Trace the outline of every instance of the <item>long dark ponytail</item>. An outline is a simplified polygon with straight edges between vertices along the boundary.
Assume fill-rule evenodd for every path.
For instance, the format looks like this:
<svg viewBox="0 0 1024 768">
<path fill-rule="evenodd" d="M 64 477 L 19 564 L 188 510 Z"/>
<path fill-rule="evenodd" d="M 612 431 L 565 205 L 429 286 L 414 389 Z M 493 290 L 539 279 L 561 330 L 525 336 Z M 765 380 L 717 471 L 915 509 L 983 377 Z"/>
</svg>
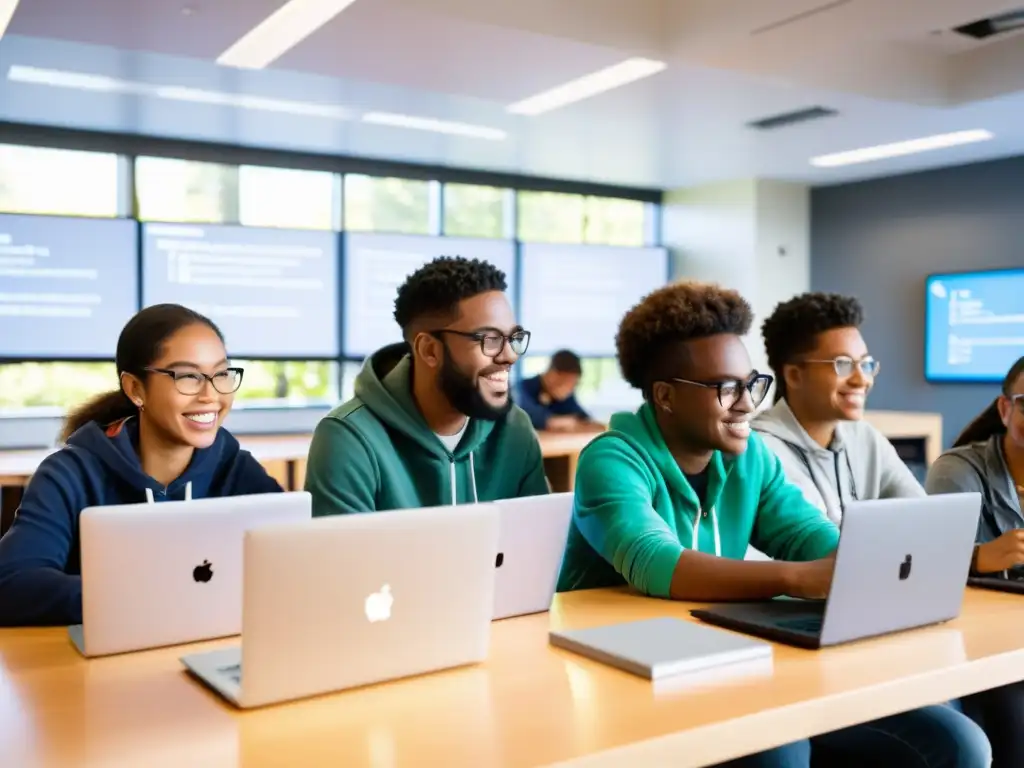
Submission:
<svg viewBox="0 0 1024 768">
<path fill-rule="evenodd" d="M 994 435 L 1004 433 L 1006 429 L 998 408 L 998 398 L 997 398 L 963 430 L 954 442 L 953 447 L 957 447 L 976 442 L 986 441 Z M 1021 357 L 1012 365 L 1002 383 L 1001 390 L 1003 396 L 1010 396 L 1018 378 L 1024 373 L 1024 357 Z"/>
<path fill-rule="evenodd" d="M 197 324 L 205 325 L 215 332 L 223 342 L 223 334 L 211 320 L 198 312 L 177 304 L 160 304 L 145 308 L 130 319 L 120 334 L 116 349 L 116 369 L 119 377 L 127 372 L 143 380 L 146 376 L 146 368 L 159 358 L 163 345 L 170 337 L 183 328 Z M 58 440 L 63 444 L 75 431 L 91 422 L 95 422 L 103 427 L 136 414 L 138 410 L 136 406 L 126 395 L 122 385 L 116 389 L 93 398 L 67 415 Z"/>
</svg>

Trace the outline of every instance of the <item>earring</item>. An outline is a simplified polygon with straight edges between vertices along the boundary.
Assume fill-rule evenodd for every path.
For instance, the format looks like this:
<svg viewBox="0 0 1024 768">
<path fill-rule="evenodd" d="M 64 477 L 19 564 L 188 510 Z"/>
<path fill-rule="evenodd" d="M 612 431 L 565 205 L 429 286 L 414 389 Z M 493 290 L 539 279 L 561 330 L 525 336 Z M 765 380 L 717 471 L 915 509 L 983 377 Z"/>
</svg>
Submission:
<svg viewBox="0 0 1024 768">
<path fill-rule="evenodd" d="M 138 400 L 134 401 L 136 406 L 141 410 L 144 410 L 144 405 L 142 401 L 143 400 Z"/>
<path fill-rule="evenodd" d="M 667 413 L 672 413 L 672 409 L 667 405 L 662 405 L 662 410 Z"/>
</svg>

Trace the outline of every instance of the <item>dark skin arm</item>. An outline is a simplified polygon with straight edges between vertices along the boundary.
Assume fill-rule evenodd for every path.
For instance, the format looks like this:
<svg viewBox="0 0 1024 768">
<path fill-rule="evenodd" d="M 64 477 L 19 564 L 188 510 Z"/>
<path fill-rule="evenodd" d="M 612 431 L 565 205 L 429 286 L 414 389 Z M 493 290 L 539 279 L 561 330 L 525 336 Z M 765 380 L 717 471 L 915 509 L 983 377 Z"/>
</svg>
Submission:
<svg viewBox="0 0 1024 768">
<path fill-rule="evenodd" d="M 827 596 L 831 583 L 834 566 L 834 555 L 822 559 L 806 562 L 762 561 L 736 560 L 687 550 L 679 557 L 670 586 L 670 595 L 673 599 L 696 602 L 735 601 L 767 599 L 782 595 L 822 600 Z"/>
</svg>

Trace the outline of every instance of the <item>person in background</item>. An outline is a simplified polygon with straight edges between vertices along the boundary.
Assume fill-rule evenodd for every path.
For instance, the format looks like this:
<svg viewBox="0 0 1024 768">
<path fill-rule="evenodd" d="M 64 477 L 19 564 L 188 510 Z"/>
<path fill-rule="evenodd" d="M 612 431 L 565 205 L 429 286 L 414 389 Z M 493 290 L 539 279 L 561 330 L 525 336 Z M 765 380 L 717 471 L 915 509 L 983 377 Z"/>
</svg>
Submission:
<svg viewBox="0 0 1024 768">
<path fill-rule="evenodd" d="M 957 438 L 953 447 L 937 459 L 929 469 L 924 488 L 931 494 L 979 492 L 982 499 L 976 545 L 971 567 L 972 574 L 994 575 L 1024 565 L 1024 516 L 1021 509 L 1024 492 L 1024 356 L 1012 365 L 1003 381 L 1000 394 Z M 994 759 L 993 768 L 1017 768 L 1024 765 L 1024 683 L 1017 683 L 965 697 L 962 701 L 963 709 L 985 728 L 992 744 Z"/>
<path fill-rule="evenodd" d="M 61 438 L 64 446 L 44 460 L 30 480 L 12 527 L 0 540 L 0 626 L 79 624 L 82 620 L 81 582 L 78 543 L 78 517 L 85 507 L 283 491 L 280 486 L 222 425 L 231 407 L 244 371 L 229 364 L 222 334 L 210 319 L 180 305 L 164 304 L 143 308 L 122 330 L 115 351 L 120 387 L 91 401 L 67 416 Z"/>
<path fill-rule="evenodd" d="M 406 341 L 380 349 L 366 361 L 355 382 L 354 397 L 331 412 L 316 427 L 309 454 L 305 487 L 313 496 L 313 516 L 490 501 L 548 493 L 539 441 L 526 413 L 513 404 L 510 394 L 510 370 L 529 345 L 530 334 L 517 323 L 507 296 L 505 273 L 485 261 L 441 256 L 413 273 L 398 290 L 394 315 Z"/>
<path fill-rule="evenodd" d="M 581 359 L 570 350 L 559 350 L 552 356 L 548 368 L 544 373 L 521 381 L 517 387 L 515 401 L 528 414 L 535 429 L 563 432 L 600 431 L 604 428 L 592 420 L 576 399 L 575 392 L 582 373 Z"/>
<path fill-rule="evenodd" d="M 833 522 L 840 523 L 846 505 L 851 501 L 896 497 L 922 497 L 926 493 L 886 437 L 864 419 L 866 400 L 881 366 L 870 354 L 859 329 L 863 321 L 863 309 L 855 298 L 829 293 L 805 293 L 778 305 L 761 327 L 769 364 L 777 374 L 775 405 L 755 418 L 753 426 L 768 447 L 780 457 L 787 479 L 802 489 L 804 496 Z"/>
<path fill-rule="evenodd" d="M 773 377 L 754 371 L 742 339 L 752 323 L 751 307 L 737 292 L 702 282 L 679 282 L 653 292 L 625 315 L 615 342 L 624 379 L 643 393 L 644 403 L 636 413 L 615 414 L 606 433 L 597 436 L 579 455 L 573 518 L 558 589 L 562 591 L 628 584 L 644 595 L 698 602 L 765 599 L 781 595 L 823 599 L 831 586 L 838 529 L 786 481 L 781 462 L 749 428 L 753 413 L 768 391 Z M 833 766 L 860 765 L 940 768 L 988 766 L 988 743 L 978 726 L 950 707 L 935 706 L 889 717 L 729 762 L 728 766 L 787 768 L 814 764 Z M 747 561 L 742 559 L 751 541 L 775 561 Z"/>
</svg>

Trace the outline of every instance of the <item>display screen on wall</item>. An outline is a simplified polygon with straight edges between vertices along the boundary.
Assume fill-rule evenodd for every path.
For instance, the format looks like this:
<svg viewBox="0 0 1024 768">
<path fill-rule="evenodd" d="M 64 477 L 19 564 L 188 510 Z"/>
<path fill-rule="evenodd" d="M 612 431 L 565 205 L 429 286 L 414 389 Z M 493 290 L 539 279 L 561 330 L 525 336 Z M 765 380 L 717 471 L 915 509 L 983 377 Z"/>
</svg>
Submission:
<svg viewBox="0 0 1024 768">
<path fill-rule="evenodd" d="M 532 333 L 530 354 L 547 355 L 565 347 L 583 357 L 610 357 L 615 355 L 615 337 L 623 315 L 647 294 L 667 283 L 669 269 L 668 254 L 664 248 L 626 248 L 585 245 L 523 244 L 521 262 L 521 324 Z"/>
<path fill-rule="evenodd" d="M 308 359 L 338 357 L 338 234 L 331 232 L 214 225 L 144 224 L 143 229 L 143 304 L 181 303 L 213 319 L 225 335 L 230 353 L 235 357 Z"/>
<path fill-rule="evenodd" d="M 511 241 L 363 233 L 348 233 L 345 242 L 344 303 L 344 353 L 350 357 L 367 356 L 384 346 L 401 340 L 401 332 L 393 317 L 394 304 L 398 289 L 408 276 L 428 262 L 440 256 L 460 256 L 488 261 L 505 273 L 510 302 L 515 306 L 515 247 Z"/>
<path fill-rule="evenodd" d="M 0 215 L 0 358 L 13 359 L 40 358 L 64 359 L 113 358 L 120 330 L 138 309 L 138 255 L 136 222 L 130 220 L 14 215 Z"/>
<path fill-rule="evenodd" d="M 928 276 L 926 283 L 926 319 L 925 374 L 929 381 L 1001 382 L 1011 366 L 1024 352 L 1024 269 L 1012 270 L 939 274 Z"/>
</svg>

